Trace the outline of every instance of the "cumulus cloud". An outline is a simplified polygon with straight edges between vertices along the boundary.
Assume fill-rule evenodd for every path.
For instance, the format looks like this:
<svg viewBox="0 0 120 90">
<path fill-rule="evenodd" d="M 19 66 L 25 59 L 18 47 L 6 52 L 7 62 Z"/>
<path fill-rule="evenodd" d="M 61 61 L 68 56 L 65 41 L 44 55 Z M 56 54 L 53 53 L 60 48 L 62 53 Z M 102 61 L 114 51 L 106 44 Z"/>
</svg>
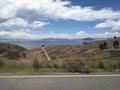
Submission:
<svg viewBox="0 0 120 90">
<path fill-rule="evenodd" d="M 114 11 L 111 9 L 104 8 L 100 10 L 95 10 L 91 7 L 86 7 L 74 6 L 70 4 L 72 3 L 67 0 L 64 1 L 60 0 L 23 0 L 25 1 L 21 0 L 3 0 L 5 1 L 1 0 L 4 2 L 5 2 L 3 6 L 1 3 L 0 14 L 1 12 L 0 17 L 1 18 L 6 18 L 15 17 L 16 15 L 22 17 L 20 18 L 28 19 L 32 19 L 34 20 L 39 18 L 40 19 L 39 17 L 42 17 L 54 19 L 69 19 L 81 21 L 91 21 L 96 20 L 111 19 L 120 18 L 119 15 L 120 17 L 120 12 L 118 11 Z"/>
<path fill-rule="evenodd" d="M 116 20 L 106 20 L 106 21 L 96 25 L 95 28 L 112 28 L 112 30 L 110 31 L 115 32 L 120 32 L 120 19 Z"/>
<path fill-rule="evenodd" d="M 47 34 L 46 33 L 47 38 L 66 38 L 70 39 L 71 37 L 71 35 L 67 34 L 57 33 L 52 31 L 51 33 Z M 44 38 L 46 38 L 45 36 Z"/>
<path fill-rule="evenodd" d="M 22 29 L 20 30 L 8 30 L 0 31 L 0 38 L 5 38 L 9 39 L 7 38 L 12 39 L 36 39 L 49 38 L 71 38 L 71 35 L 58 33 L 51 33 L 43 35 L 35 35 L 28 33 L 31 31 L 28 29 L 26 30 Z"/>
<path fill-rule="evenodd" d="M 28 27 L 34 27 L 32 28 L 42 27 L 50 23 L 39 21 L 35 21 L 31 23 L 29 23 L 23 19 L 21 18 L 11 18 L 13 19 L 8 19 L 8 20 L 0 23 L 0 26 L 7 26 L 5 27 L 15 26 Z"/>
<path fill-rule="evenodd" d="M 111 38 L 115 36 L 120 37 L 120 33 L 118 32 L 107 32 L 99 34 L 89 34 L 84 31 L 80 31 L 76 33 L 75 36 L 77 38 Z"/>
<path fill-rule="evenodd" d="M 116 11 L 109 8 L 105 8 L 99 9 L 97 10 L 92 7 L 88 6 L 90 7 L 73 6 L 71 2 L 67 0 L 0 0 L 0 26 L 10 27 L 11 26 L 21 26 L 22 28 L 25 27 L 34 27 L 32 28 L 42 27 L 49 24 L 48 22 L 43 22 L 43 20 L 50 20 L 48 19 L 58 20 L 62 19 L 63 20 L 68 20 L 85 21 L 95 21 L 97 20 L 106 21 L 99 24 L 97 24 L 95 28 L 111 28 L 113 29 L 111 30 L 115 32 L 108 32 L 103 34 L 87 34 L 86 32 L 82 31 L 76 33 L 75 37 L 81 37 L 79 38 L 90 37 L 106 37 L 114 35 L 118 35 L 120 34 L 115 31 L 120 31 L 120 10 Z M 32 35 L 28 33 L 24 32 L 16 32 L 18 33 L 7 31 L 1 31 L 0 34 L 2 36 L 6 36 L 7 38 L 7 35 L 11 37 L 23 37 L 23 38 L 26 36 L 26 37 L 35 38 L 42 38 L 36 35 Z M 59 38 L 61 37 L 66 38 L 70 38 L 71 36 L 71 35 L 56 33 L 50 33 L 52 34 L 47 34 L 48 37 L 55 37 Z M 44 37 L 46 36 L 41 36 Z M 22 35 L 26 35 L 24 36 Z M 13 36 L 14 35 L 16 36 Z"/>
<path fill-rule="evenodd" d="M 18 30 L 20 31 L 16 30 L 12 30 L 10 31 L 0 31 L 0 37 L 3 38 L 16 39 L 35 39 L 40 38 L 36 35 L 32 35 L 25 32 Z"/>
<path fill-rule="evenodd" d="M 7 38 L 12 39 L 35 39 L 50 38 L 64 38 L 68 39 L 79 38 L 83 39 L 81 38 L 111 38 L 115 36 L 120 37 L 120 33 L 118 32 L 107 32 L 100 34 L 89 34 L 84 31 L 80 31 L 73 35 L 67 34 L 57 33 L 53 32 L 43 35 L 38 35 L 30 34 L 29 32 L 30 30 L 29 29 L 25 30 L 21 29 L 22 30 L 10 30 L 0 31 L 0 38 L 5 38 L 9 39 Z"/>
<path fill-rule="evenodd" d="M 96 25 L 96 28 L 102 28 L 115 27 L 113 26 L 117 27 L 120 26 L 120 20 L 108 20 L 104 22 Z"/>
<path fill-rule="evenodd" d="M 12 18 L 14 19 L 9 19 L 8 21 L 0 23 L 0 26 L 9 26 L 7 27 L 12 26 L 26 26 L 28 24 L 27 21 L 24 20 L 20 18 Z"/>
<path fill-rule="evenodd" d="M 33 28 L 42 27 L 46 25 L 50 23 L 47 22 L 35 21 L 30 25 L 29 26 L 35 27 Z"/>
</svg>

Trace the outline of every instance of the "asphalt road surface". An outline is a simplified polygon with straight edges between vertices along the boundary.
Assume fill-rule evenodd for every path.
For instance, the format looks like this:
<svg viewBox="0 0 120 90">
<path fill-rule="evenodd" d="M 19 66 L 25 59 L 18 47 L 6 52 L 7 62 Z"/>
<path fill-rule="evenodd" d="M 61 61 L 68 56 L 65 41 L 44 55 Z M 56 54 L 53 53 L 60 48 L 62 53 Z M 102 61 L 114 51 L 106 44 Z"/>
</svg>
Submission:
<svg viewBox="0 0 120 90">
<path fill-rule="evenodd" d="M 14 77 L 15 76 L 9 77 L 10 76 L 6 77 L 2 77 L 1 75 L 0 80 L 0 90 L 120 90 L 120 76 L 69 76 L 71 75 L 66 76 L 62 76 L 58 75 L 60 76 L 24 76 L 18 77 L 20 76 Z"/>
</svg>

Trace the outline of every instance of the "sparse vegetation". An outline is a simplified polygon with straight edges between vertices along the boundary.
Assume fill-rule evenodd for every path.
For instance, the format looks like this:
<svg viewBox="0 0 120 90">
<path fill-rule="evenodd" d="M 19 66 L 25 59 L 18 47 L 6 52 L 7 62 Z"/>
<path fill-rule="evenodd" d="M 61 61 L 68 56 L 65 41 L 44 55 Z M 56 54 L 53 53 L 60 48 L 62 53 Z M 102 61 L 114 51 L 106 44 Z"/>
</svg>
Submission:
<svg viewBox="0 0 120 90">
<path fill-rule="evenodd" d="M 105 49 L 107 49 L 107 44 L 105 40 L 103 43 Z"/>
<path fill-rule="evenodd" d="M 0 58 L 0 68 L 1 68 L 5 65 L 4 61 Z"/>
<path fill-rule="evenodd" d="M 25 50 L 20 50 L 20 48 L 16 46 L 14 49 L 10 49 L 14 47 L 12 46 L 7 44 L 7 46 L 2 46 L 4 47 L 3 49 L 1 45 L 0 60 L 0 73 L 4 73 L 21 74 L 40 74 L 48 72 L 48 73 L 57 72 L 73 72 L 82 73 L 101 72 L 120 72 L 120 52 L 119 48 L 115 49 L 114 49 L 113 45 L 114 39 L 113 40 L 98 42 L 92 42 L 90 45 L 89 43 L 85 45 L 67 46 L 55 46 L 47 47 L 45 48 L 52 60 L 50 61 L 47 60 L 45 55 L 43 51 L 39 49 L 31 50 L 26 52 L 22 52 Z M 102 42 L 103 46 L 100 46 L 99 45 L 101 44 Z M 104 51 L 101 52 L 103 53 L 100 53 L 101 49 Z M 115 39 L 118 41 L 119 41 L 119 39 Z M 99 46 L 100 50 L 99 51 L 98 47 Z M 25 58 L 20 58 L 23 57 Z M 102 49 L 106 49 L 104 50 Z M 17 60 L 18 59 L 20 60 Z"/>
<path fill-rule="evenodd" d="M 114 35 L 114 39 L 117 39 L 116 35 L 115 37 Z"/>
<path fill-rule="evenodd" d="M 88 60 L 90 61 L 84 60 L 79 60 L 81 59 L 75 60 L 61 60 L 63 61 L 59 60 L 47 61 L 48 60 L 44 61 L 40 61 L 37 59 L 33 59 L 35 60 L 27 62 L 25 61 L 17 61 L 13 60 L 15 61 L 6 60 L 1 62 L 1 59 L 0 62 L 0 72 L 2 73 L 6 72 L 15 74 L 16 73 L 24 72 L 25 73 L 26 71 L 26 75 L 28 73 L 33 73 L 33 74 L 37 72 L 39 74 L 47 72 L 71 72 L 86 73 L 106 71 L 109 72 L 120 72 L 120 60 L 113 60 L 115 59 L 107 60 L 109 59 L 104 60 L 100 59 L 102 60 Z"/>
<path fill-rule="evenodd" d="M 37 69 L 42 68 L 42 66 L 38 58 L 36 57 L 34 57 L 33 60 L 33 68 L 37 70 Z"/>
<path fill-rule="evenodd" d="M 7 57 L 5 58 L 17 60 L 21 57 L 22 53 L 24 53 L 24 52 L 26 49 L 22 47 L 16 45 L 8 44 L 10 43 L 6 44 L 2 43 L 0 45 L 0 55 L 3 57 Z"/>
<path fill-rule="evenodd" d="M 45 45 L 42 45 L 42 47 L 45 47 Z"/>
<path fill-rule="evenodd" d="M 83 42 L 84 45 L 85 43 L 85 45 L 89 43 L 87 42 Z"/>
<path fill-rule="evenodd" d="M 7 58 L 9 59 L 18 60 L 20 57 L 20 51 L 9 51 L 6 55 Z"/>
<path fill-rule="evenodd" d="M 104 44 L 99 44 L 99 48 L 100 50 L 104 50 L 105 48 Z"/>
<path fill-rule="evenodd" d="M 102 50 L 107 49 L 107 43 L 105 41 L 101 44 L 99 44 L 99 49 Z"/>
<path fill-rule="evenodd" d="M 119 41 L 115 40 L 113 43 L 113 47 L 116 49 L 119 48 Z"/>
</svg>

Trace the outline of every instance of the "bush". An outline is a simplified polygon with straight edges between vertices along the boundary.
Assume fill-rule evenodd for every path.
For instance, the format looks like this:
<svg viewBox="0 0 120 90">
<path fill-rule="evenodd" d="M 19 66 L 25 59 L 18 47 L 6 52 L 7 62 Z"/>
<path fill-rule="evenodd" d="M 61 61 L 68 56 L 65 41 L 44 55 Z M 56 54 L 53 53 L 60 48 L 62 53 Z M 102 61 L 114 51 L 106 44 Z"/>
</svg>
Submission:
<svg viewBox="0 0 120 90">
<path fill-rule="evenodd" d="M 100 69 L 104 69 L 104 65 L 102 61 L 98 64 L 98 68 Z"/>
<path fill-rule="evenodd" d="M 113 43 L 113 47 L 116 49 L 119 48 L 119 41 L 115 40 Z"/>
<path fill-rule="evenodd" d="M 0 68 L 4 66 L 5 65 L 4 61 L 0 59 Z"/>
<path fill-rule="evenodd" d="M 6 52 L 8 50 L 1 48 L 0 49 L 0 54 Z"/>
<path fill-rule="evenodd" d="M 104 50 L 105 48 L 104 49 L 104 44 L 99 44 L 99 48 L 100 50 Z"/>
<path fill-rule="evenodd" d="M 86 73 L 90 73 L 90 71 L 85 65 L 82 61 L 67 61 L 64 66 L 67 71 L 69 72 L 73 72 Z"/>
<path fill-rule="evenodd" d="M 89 43 L 87 42 L 83 42 L 83 44 L 87 45 Z"/>
<path fill-rule="evenodd" d="M 6 56 L 8 59 L 12 59 L 17 60 L 20 58 L 20 51 L 9 51 Z"/>
<path fill-rule="evenodd" d="M 57 58 L 56 55 L 51 55 L 51 59 L 54 60 L 58 59 Z"/>
<path fill-rule="evenodd" d="M 99 44 L 99 49 L 102 50 L 106 49 L 107 47 L 107 43 L 105 41 L 101 44 Z"/>
<path fill-rule="evenodd" d="M 104 40 L 103 44 L 105 49 L 107 48 L 107 44 Z"/>
<path fill-rule="evenodd" d="M 42 45 L 42 47 L 45 47 L 45 45 Z"/>
<path fill-rule="evenodd" d="M 114 36 L 114 40 L 115 39 L 118 37 Z"/>
<path fill-rule="evenodd" d="M 33 62 L 33 68 L 36 69 L 42 68 L 42 66 L 40 62 L 37 57 L 34 57 Z"/>
</svg>

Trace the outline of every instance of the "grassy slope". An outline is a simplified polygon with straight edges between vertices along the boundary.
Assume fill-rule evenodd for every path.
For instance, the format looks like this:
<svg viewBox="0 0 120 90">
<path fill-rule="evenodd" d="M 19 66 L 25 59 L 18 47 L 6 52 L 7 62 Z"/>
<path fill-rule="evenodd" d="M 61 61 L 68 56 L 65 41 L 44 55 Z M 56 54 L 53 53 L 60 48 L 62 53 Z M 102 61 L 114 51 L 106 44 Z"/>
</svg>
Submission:
<svg viewBox="0 0 120 90">
<path fill-rule="evenodd" d="M 1 50 L 7 51 L 12 50 L 10 51 L 22 50 L 20 51 L 26 50 L 26 49 L 20 46 L 7 43 L 0 43 L 0 50 L 3 49 Z"/>
<path fill-rule="evenodd" d="M 67 45 L 53 46 L 45 47 L 45 48 L 52 59 L 72 59 L 70 58 L 75 59 L 106 59 L 104 58 L 108 59 L 107 58 L 109 59 L 110 57 L 115 58 L 120 58 L 120 48 L 116 49 L 114 49 L 112 44 L 113 44 L 114 39 L 110 40 L 108 40 L 106 41 L 108 45 L 108 47 L 107 45 L 108 49 L 106 49 L 101 52 L 98 47 L 99 47 L 99 44 L 102 43 L 103 43 L 103 41 L 95 42 L 90 43 L 85 45 Z M 44 52 L 39 48 L 40 49 L 36 49 L 29 52 L 33 52 L 35 53 L 40 52 L 43 58 L 45 58 Z M 119 41 L 120 41 L 120 39 L 116 39 Z"/>
<path fill-rule="evenodd" d="M 66 72 L 66 70 L 70 72 L 98 72 L 105 71 L 110 72 L 108 71 L 117 72 L 115 71 L 119 72 L 120 70 L 120 48 L 116 49 L 114 49 L 112 43 L 113 45 L 114 39 L 111 40 L 108 40 L 106 41 L 108 45 L 108 49 L 102 50 L 102 51 L 98 48 L 100 43 L 102 43 L 105 41 L 93 42 L 85 45 L 67 45 L 49 46 L 44 48 L 47 50 L 47 51 L 52 60 L 49 62 L 48 62 L 46 57 L 44 53 L 41 48 L 41 47 L 36 49 L 30 50 L 26 52 L 27 56 L 26 60 L 34 60 L 33 62 L 34 63 L 35 67 L 33 68 L 36 68 L 40 70 L 46 68 L 47 68 L 48 71 L 54 71 L 54 68 L 57 72 L 64 71 Z M 34 62 L 35 60 L 39 60 L 36 62 Z M 120 41 L 120 39 L 118 39 L 116 40 Z M 36 57 L 36 59 L 34 58 L 32 57 Z M 37 72 L 42 72 L 40 71 L 39 71 Z"/>
<path fill-rule="evenodd" d="M 51 46 L 45 47 L 49 55 L 52 59 L 51 61 L 47 61 L 46 57 L 44 53 L 41 48 L 42 47 L 35 49 L 26 51 L 26 58 L 19 61 L 11 61 L 5 60 L 0 62 L 0 72 L 10 72 L 20 74 L 39 74 L 48 72 L 86 72 L 84 73 L 91 72 L 99 72 L 104 71 L 111 72 L 119 72 L 120 70 L 120 48 L 116 49 L 114 49 L 112 44 L 114 40 L 114 39 L 112 40 L 108 40 L 106 41 L 108 45 L 108 49 L 106 49 L 102 51 L 98 49 L 100 43 L 104 43 L 102 42 L 104 41 L 94 42 L 84 45 L 65 45 Z M 120 39 L 116 39 L 119 41 L 120 43 Z"/>
<path fill-rule="evenodd" d="M 16 52 L 19 52 L 20 53 L 26 50 L 26 49 L 20 46 L 7 43 L 0 43 L 0 57 L 4 57 L 8 56 L 8 54 L 12 53 L 16 54 Z"/>
</svg>

